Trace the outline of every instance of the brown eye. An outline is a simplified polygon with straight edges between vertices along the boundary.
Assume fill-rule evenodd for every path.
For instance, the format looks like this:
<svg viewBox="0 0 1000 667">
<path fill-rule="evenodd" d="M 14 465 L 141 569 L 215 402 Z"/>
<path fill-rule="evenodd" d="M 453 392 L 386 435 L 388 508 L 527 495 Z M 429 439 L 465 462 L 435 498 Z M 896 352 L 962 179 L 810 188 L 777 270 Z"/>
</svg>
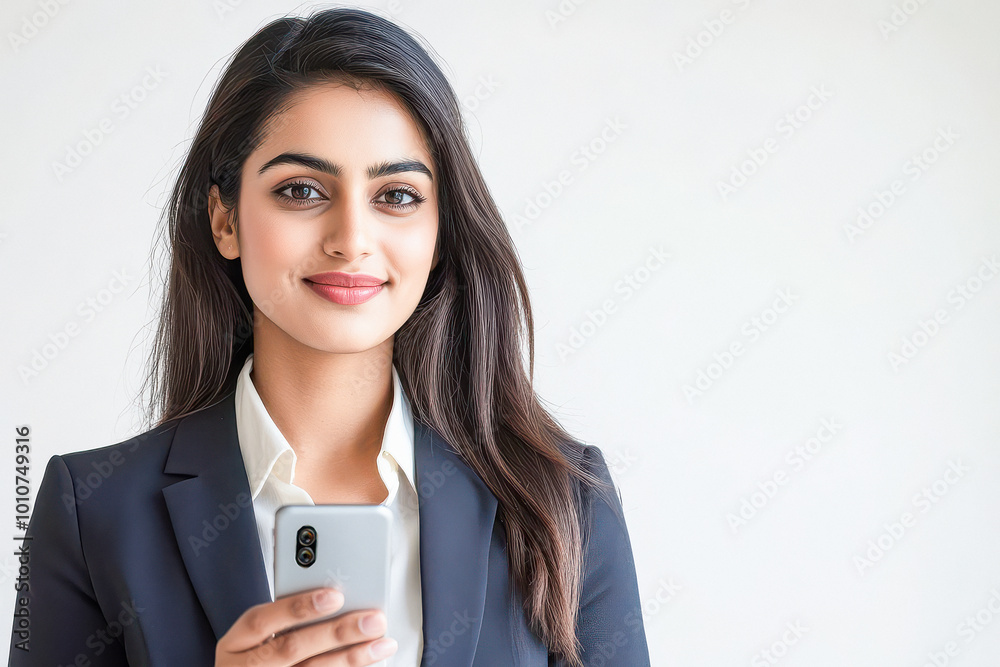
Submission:
<svg viewBox="0 0 1000 667">
<path fill-rule="evenodd" d="M 279 200 L 296 205 L 306 204 L 312 202 L 321 201 L 325 199 L 313 184 L 306 182 L 296 182 L 286 184 L 274 192 Z M 283 193 L 287 191 L 291 192 L 290 196 Z M 309 195 L 319 195 L 315 197 Z"/>
<path fill-rule="evenodd" d="M 399 210 L 415 208 L 427 199 L 422 196 L 415 190 L 409 188 L 399 187 L 395 187 L 384 192 L 381 196 L 385 200 L 376 200 L 394 210 Z"/>
<path fill-rule="evenodd" d="M 313 191 L 310 186 L 302 185 L 293 185 L 288 188 L 291 192 L 292 198 L 299 199 L 309 199 L 309 193 Z M 303 196 L 299 196 L 300 193 Z"/>
<path fill-rule="evenodd" d="M 386 193 L 387 199 L 392 200 L 387 203 L 398 204 L 408 203 L 403 201 L 404 197 L 410 197 L 412 200 L 412 196 L 400 190 L 392 190 Z"/>
</svg>

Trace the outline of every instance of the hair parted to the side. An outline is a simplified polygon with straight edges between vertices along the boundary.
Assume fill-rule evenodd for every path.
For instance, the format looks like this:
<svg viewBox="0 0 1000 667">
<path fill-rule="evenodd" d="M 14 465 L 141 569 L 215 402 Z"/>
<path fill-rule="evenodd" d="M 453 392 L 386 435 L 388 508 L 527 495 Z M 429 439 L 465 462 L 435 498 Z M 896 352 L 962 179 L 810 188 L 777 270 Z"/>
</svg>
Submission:
<svg viewBox="0 0 1000 667">
<path fill-rule="evenodd" d="M 583 464 L 583 449 L 542 406 L 533 389 L 534 333 L 527 286 L 512 240 L 466 141 L 459 103 L 447 79 L 418 40 L 393 22 L 357 8 L 332 8 L 270 22 L 236 51 L 214 90 L 173 189 L 162 234 L 170 255 L 167 282 L 146 380 L 149 422 L 158 426 L 213 404 L 234 389 L 238 373 L 253 347 L 253 305 L 243 281 L 240 260 L 226 260 L 213 243 L 208 210 L 208 188 L 217 184 L 223 204 L 237 212 L 242 166 L 297 91 L 332 80 L 374 86 L 395 96 L 407 108 L 425 136 L 440 177 L 436 183 L 439 205 L 438 260 L 415 312 L 396 333 L 393 358 L 416 419 L 434 429 L 474 470 L 498 499 L 498 517 L 504 527 L 513 589 L 520 597 L 531 628 L 568 665 L 583 665 L 575 632 L 583 571 L 582 555 L 588 525 L 582 520 L 581 483 L 605 495 L 614 491 Z M 529 362 L 526 372 L 521 345 L 527 344 Z"/>
</svg>

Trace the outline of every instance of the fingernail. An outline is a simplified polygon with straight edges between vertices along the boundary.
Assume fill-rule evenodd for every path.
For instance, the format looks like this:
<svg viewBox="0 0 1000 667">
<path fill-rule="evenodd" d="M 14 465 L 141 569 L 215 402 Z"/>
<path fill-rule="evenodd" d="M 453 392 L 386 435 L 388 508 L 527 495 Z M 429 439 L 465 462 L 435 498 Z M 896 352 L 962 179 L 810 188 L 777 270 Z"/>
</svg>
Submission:
<svg viewBox="0 0 1000 667">
<path fill-rule="evenodd" d="M 393 654 L 397 648 L 397 641 L 391 638 L 383 638 L 371 645 L 370 651 L 372 659 L 378 659 L 386 657 Z"/>
<path fill-rule="evenodd" d="M 317 591 L 313 596 L 313 602 L 316 609 L 320 611 L 325 611 L 335 608 L 340 605 L 342 601 L 342 597 L 340 593 L 336 591 L 326 590 Z"/>
<path fill-rule="evenodd" d="M 385 631 L 386 627 L 386 622 L 384 616 L 380 611 L 363 617 L 360 622 L 360 628 L 365 634 L 372 635 L 376 635 Z"/>
</svg>

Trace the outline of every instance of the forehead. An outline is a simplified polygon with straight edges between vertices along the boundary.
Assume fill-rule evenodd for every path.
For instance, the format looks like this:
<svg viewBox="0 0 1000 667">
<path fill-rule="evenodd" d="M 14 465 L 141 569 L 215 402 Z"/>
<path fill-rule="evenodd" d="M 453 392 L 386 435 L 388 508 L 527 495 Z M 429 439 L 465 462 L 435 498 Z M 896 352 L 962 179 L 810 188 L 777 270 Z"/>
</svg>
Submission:
<svg viewBox="0 0 1000 667">
<path fill-rule="evenodd" d="M 272 156 L 288 149 L 306 151 L 347 164 L 356 162 L 366 167 L 371 161 L 397 159 L 406 156 L 423 158 L 431 169 L 429 145 L 420 126 L 401 102 L 391 93 L 366 85 L 358 89 L 346 83 L 330 82 L 312 85 L 291 95 L 282 108 L 265 126 L 264 139 L 248 160 L 262 163 Z"/>
</svg>

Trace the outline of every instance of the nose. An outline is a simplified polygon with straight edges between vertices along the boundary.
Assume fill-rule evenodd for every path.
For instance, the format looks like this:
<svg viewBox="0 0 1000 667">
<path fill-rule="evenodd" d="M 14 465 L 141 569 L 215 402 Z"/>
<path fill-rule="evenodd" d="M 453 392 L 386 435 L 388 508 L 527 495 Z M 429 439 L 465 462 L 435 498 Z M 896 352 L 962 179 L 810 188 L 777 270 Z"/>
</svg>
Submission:
<svg viewBox="0 0 1000 667">
<path fill-rule="evenodd" d="M 329 256 L 341 258 L 350 262 L 373 251 L 374 215 L 367 200 L 367 195 L 361 192 L 353 193 L 345 191 L 337 198 L 335 206 L 330 206 L 324 214 L 322 243 L 324 252 Z"/>
</svg>

